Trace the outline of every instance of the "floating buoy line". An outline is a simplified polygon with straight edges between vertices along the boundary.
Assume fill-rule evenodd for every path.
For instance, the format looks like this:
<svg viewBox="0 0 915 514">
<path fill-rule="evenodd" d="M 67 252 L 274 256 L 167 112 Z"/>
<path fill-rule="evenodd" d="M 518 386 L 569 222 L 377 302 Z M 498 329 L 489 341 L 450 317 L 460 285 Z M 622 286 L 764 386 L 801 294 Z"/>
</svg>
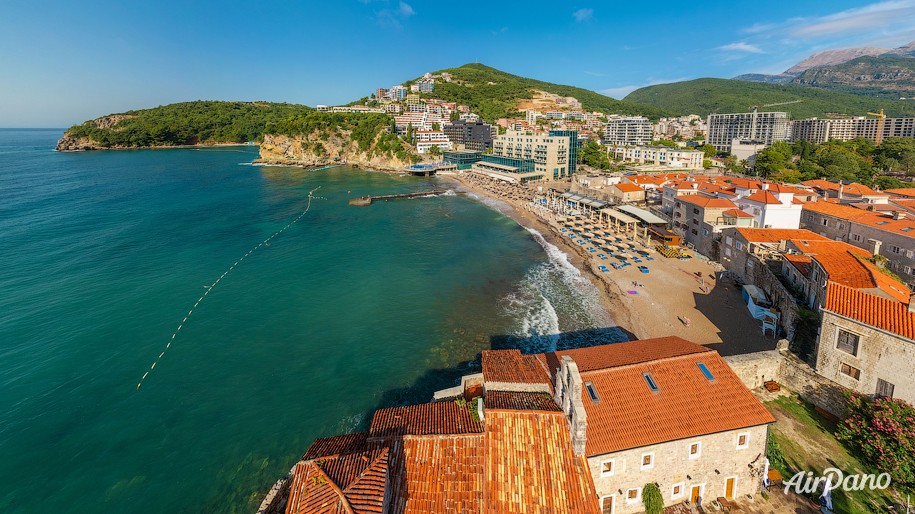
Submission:
<svg viewBox="0 0 915 514">
<path fill-rule="evenodd" d="M 175 340 L 177 336 L 193 313 L 196 308 L 202 303 L 210 292 L 230 273 L 242 262 L 255 251 L 264 246 L 269 246 L 270 241 L 282 233 L 300 220 L 309 211 L 314 199 L 326 199 L 321 197 L 317 197 L 312 194 L 321 187 L 320 186 L 309 191 L 308 196 L 308 201 L 305 210 L 281 229 L 275 232 L 258 244 L 252 248 L 224 271 L 213 283 L 203 286 L 206 290 L 196 301 L 178 325 L 176 329 L 162 351 L 143 375 L 137 384 L 136 389 L 139 390 L 144 382 L 157 365 L 166 354 Z"/>
</svg>

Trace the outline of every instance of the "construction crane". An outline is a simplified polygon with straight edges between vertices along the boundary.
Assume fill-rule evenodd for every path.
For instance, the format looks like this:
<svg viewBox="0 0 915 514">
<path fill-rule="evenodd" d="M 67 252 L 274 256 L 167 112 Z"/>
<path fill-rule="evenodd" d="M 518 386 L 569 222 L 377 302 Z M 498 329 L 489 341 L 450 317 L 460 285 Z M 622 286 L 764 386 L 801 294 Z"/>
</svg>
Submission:
<svg viewBox="0 0 915 514">
<path fill-rule="evenodd" d="M 796 100 L 785 102 L 767 104 L 760 106 L 756 105 L 749 107 L 752 111 L 751 130 L 750 139 L 755 141 L 756 137 L 757 117 L 757 112 L 759 107 L 763 108 L 777 106 L 794 104 L 798 103 L 803 102 L 803 99 Z"/>
<path fill-rule="evenodd" d="M 879 113 L 869 112 L 866 114 L 877 117 L 877 126 L 875 138 L 875 145 L 879 146 L 882 142 L 886 116 L 883 108 Z"/>
</svg>

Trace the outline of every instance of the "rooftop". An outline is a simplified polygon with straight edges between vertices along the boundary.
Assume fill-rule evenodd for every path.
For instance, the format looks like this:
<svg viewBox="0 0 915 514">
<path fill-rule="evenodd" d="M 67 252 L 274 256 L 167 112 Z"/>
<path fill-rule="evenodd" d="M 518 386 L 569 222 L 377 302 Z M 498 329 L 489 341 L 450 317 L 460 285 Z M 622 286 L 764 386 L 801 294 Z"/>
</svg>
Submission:
<svg viewBox="0 0 915 514">
<path fill-rule="evenodd" d="M 907 303 L 887 299 L 838 284 L 830 282 L 827 287 L 826 301 L 823 309 L 861 322 L 868 325 L 896 334 L 911 340 L 915 340 L 915 313 L 909 311 Z"/>
<path fill-rule="evenodd" d="M 794 239 L 815 240 L 830 240 L 825 237 L 805 229 L 787 229 L 765 228 L 736 228 L 737 232 L 745 238 L 748 242 L 765 243 L 780 243 L 780 242 Z"/>
<path fill-rule="evenodd" d="M 708 209 L 714 208 L 725 209 L 736 209 L 737 206 L 729 199 L 712 197 L 701 195 L 677 195 L 676 200 L 695 205 Z"/>
<path fill-rule="evenodd" d="M 747 196 L 742 199 L 746 200 L 764 204 L 773 204 L 778 205 L 782 203 L 776 196 L 769 191 L 765 190 L 759 190 Z"/>
<path fill-rule="evenodd" d="M 293 468 L 292 479 L 286 511 L 287 514 L 308 514 L 320 512 L 350 512 L 357 514 L 382 512 L 384 506 L 390 451 L 386 448 L 358 453 L 326 456 L 319 460 L 301 461 Z"/>
<path fill-rule="evenodd" d="M 547 372 L 532 355 L 524 355 L 517 349 L 509 350 L 483 350 L 482 355 L 482 367 L 486 382 L 498 382 L 532 384 L 550 384 L 551 380 Z"/>
<path fill-rule="evenodd" d="M 866 260 L 872 256 L 870 252 L 841 241 L 822 240 L 818 241 L 800 240 L 792 240 L 792 244 L 805 254 L 812 257 L 827 273 L 831 282 L 858 289 L 870 289 L 902 302 L 908 301 L 909 291 L 905 285 L 882 272 L 872 263 Z"/>
<path fill-rule="evenodd" d="M 717 352 L 675 336 L 622 343 L 538 355 L 544 362 L 557 363 L 566 354 L 576 361 L 582 380 L 591 382 L 600 400 L 594 402 L 584 393 L 582 399 L 588 420 L 586 455 L 595 456 L 632 448 L 765 424 L 774 422 L 774 418 L 752 394 Z M 657 389 L 652 391 L 644 374 L 649 374 Z M 713 379 L 707 378 L 700 364 L 707 369 Z"/>
<path fill-rule="evenodd" d="M 734 209 L 730 209 L 723 212 L 722 214 L 727 217 L 744 218 L 752 218 L 752 215 L 741 210 L 736 208 Z"/>
<path fill-rule="evenodd" d="M 896 233 L 915 238 L 915 220 L 911 215 L 899 220 L 895 220 L 891 216 L 836 203 L 819 201 L 804 204 L 803 210 L 850 221 L 876 228 L 884 231 Z"/>
<path fill-rule="evenodd" d="M 371 437 L 385 437 L 411 435 L 437 435 L 479 433 L 483 432 L 483 425 L 481 421 L 473 419 L 469 410 L 452 402 L 441 402 L 380 409 L 375 412 L 370 426 L 369 433 Z"/>
<path fill-rule="evenodd" d="M 635 184 L 627 183 L 620 183 L 613 186 L 623 192 L 640 192 L 644 190 Z"/>
<path fill-rule="evenodd" d="M 876 191 L 865 185 L 858 183 L 842 183 L 835 181 L 831 181 L 820 179 L 803 181 L 802 184 L 811 187 L 821 190 L 838 192 L 841 186 L 843 194 L 847 194 L 857 196 L 862 196 L 881 195 L 882 193 Z"/>
</svg>

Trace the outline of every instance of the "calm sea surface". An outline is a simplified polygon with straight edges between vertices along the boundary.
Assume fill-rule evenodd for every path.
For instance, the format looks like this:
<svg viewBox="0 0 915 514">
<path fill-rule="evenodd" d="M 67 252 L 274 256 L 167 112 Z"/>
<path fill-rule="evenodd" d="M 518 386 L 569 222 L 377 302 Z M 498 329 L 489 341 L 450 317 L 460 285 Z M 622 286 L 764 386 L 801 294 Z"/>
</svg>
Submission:
<svg viewBox="0 0 915 514">
<path fill-rule="evenodd" d="M 623 338 L 597 304 L 597 294 L 553 247 L 474 197 L 451 195 L 349 207 L 350 196 L 449 188 L 449 182 L 386 175 L 343 168 L 314 172 L 291 168 L 251 166 L 256 147 L 69 153 L 51 151 L 61 130 L 0 130 L 0 512 L 252 512 L 274 480 L 284 474 L 314 438 L 364 428 L 371 412 L 378 407 L 428 401 L 434 389 L 453 385 L 456 376 L 474 369 L 473 360 L 483 348 L 515 346 L 530 351 L 590 343 L 600 337 Z M 319 186 L 319 198 L 299 221 L 239 262 L 197 306 L 139 391 L 136 387 L 201 295 L 241 257 L 305 211 L 308 191 Z"/>
</svg>

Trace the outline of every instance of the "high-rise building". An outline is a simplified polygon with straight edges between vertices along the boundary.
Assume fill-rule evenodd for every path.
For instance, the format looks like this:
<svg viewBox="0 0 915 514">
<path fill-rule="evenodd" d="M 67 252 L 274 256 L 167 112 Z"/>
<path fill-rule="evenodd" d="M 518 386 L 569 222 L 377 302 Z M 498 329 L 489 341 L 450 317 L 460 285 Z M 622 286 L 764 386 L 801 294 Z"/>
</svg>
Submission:
<svg viewBox="0 0 915 514">
<path fill-rule="evenodd" d="M 879 120 L 874 118 L 858 117 L 844 117 L 823 119 L 813 118 L 791 121 L 791 140 L 806 140 L 818 144 L 831 140 L 846 141 L 861 137 L 875 142 Z M 886 118 L 884 122 L 882 140 L 892 137 L 915 137 L 915 118 Z"/>
<path fill-rule="evenodd" d="M 574 130 L 553 130 L 549 131 L 549 136 L 560 137 L 568 137 L 570 142 L 569 149 L 569 156 L 568 175 L 570 176 L 575 174 L 577 170 L 577 151 L 580 145 L 578 137 L 578 132 Z"/>
<path fill-rule="evenodd" d="M 449 140 L 456 145 L 463 145 L 465 149 L 483 152 L 488 148 L 492 148 L 493 142 L 493 138 L 497 133 L 495 127 L 484 123 L 481 121 L 470 121 L 462 119 L 444 125 L 443 129 Z"/>
<path fill-rule="evenodd" d="M 570 155 L 572 147 L 577 144 L 577 135 L 573 137 L 568 135 L 538 135 L 530 133 L 515 131 L 510 131 L 505 134 L 497 136 L 493 141 L 493 155 L 484 157 L 494 157 L 512 161 L 498 164 L 503 164 L 507 167 L 519 168 L 516 172 L 508 169 L 507 173 L 524 173 L 519 177 L 522 181 L 533 180 L 544 180 L 564 178 L 574 171 L 573 162 Z M 524 169 L 519 167 L 519 162 L 524 164 Z M 529 166 L 530 171 L 522 171 Z"/>
<path fill-rule="evenodd" d="M 641 146 L 650 144 L 653 134 L 651 122 L 647 118 L 640 116 L 634 117 L 624 117 L 612 118 L 607 122 L 604 134 L 604 144 L 608 145 L 627 146 Z"/>
<path fill-rule="evenodd" d="M 710 114 L 708 118 L 708 126 L 707 143 L 715 146 L 718 151 L 731 153 L 732 140 L 747 140 L 758 141 L 760 145 L 768 146 L 777 141 L 786 141 L 790 136 L 788 114 L 785 112 L 750 112 L 748 113 Z"/>
</svg>

